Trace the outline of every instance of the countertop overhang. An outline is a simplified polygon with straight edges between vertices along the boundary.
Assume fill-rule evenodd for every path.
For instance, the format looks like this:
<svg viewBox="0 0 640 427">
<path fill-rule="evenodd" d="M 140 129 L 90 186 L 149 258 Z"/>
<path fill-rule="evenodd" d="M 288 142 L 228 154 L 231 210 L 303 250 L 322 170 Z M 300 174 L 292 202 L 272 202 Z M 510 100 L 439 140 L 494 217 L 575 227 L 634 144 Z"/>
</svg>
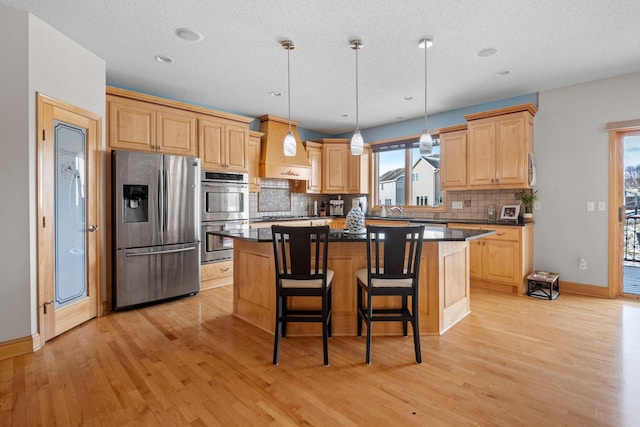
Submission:
<svg viewBox="0 0 640 427">
<path fill-rule="evenodd" d="M 494 234 L 496 232 L 491 230 L 457 229 L 453 228 L 433 227 L 425 227 L 423 242 L 464 241 L 468 241 Z M 272 234 L 270 228 L 259 228 L 239 231 L 215 231 L 207 232 L 214 235 L 252 242 L 272 242 Z M 366 242 L 366 234 L 354 234 L 344 230 L 331 229 L 330 232 L 330 242 Z"/>
<path fill-rule="evenodd" d="M 380 216 L 367 215 L 364 219 L 392 221 L 407 222 L 429 226 L 429 224 L 443 226 L 450 223 L 479 225 L 484 226 L 517 226 L 522 227 L 533 223 L 519 223 L 511 221 L 507 222 L 497 222 L 491 223 L 485 220 L 469 219 L 444 219 L 422 218 L 391 216 L 384 217 Z M 324 219 L 345 219 L 344 215 L 340 216 L 279 216 L 251 218 L 250 223 L 279 222 Z"/>
</svg>

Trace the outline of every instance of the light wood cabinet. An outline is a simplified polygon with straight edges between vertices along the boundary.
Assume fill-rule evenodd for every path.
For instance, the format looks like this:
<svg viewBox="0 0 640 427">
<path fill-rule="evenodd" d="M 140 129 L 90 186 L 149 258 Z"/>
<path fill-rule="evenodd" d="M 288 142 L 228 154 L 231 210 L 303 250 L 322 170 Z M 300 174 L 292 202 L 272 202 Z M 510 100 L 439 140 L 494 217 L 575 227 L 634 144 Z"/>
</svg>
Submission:
<svg viewBox="0 0 640 427">
<path fill-rule="evenodd" d="M 529 188 L 528 154 L 533 151 L 533 118 L 537 110 L 532 104 L 517 106 L 464 116 L 468 121 L 468 152 L 467 156 L 468 178 L 468 185 L 471 189 L 494 188 Z"/>
<path fill-rule="evenodd" d="M 233 283 L 233 261 L 225 261 L 221 262 L 211 263 L 201 265 L 201 280 L 200 289 L 204 290 L 222 286 L 228 285 Z"/>
<path fill-rule="evenodd" d="M 509 291 L 522 294 L 525 290 L 526 277 L 532 271 L 533 259 L 533 225 L 515 226 L 456 224 L 451 223 L 447 227 L 454 228 L 491 230 L 497 233 L 481 239 L 474 239 L 469 242 L 470 254 L 469 268 L 471 284 L 476 286 Z"/>
<path fill-rule="evenodd" d="M 369 194 L 369 168 L 371 156 L 371 151 L 370 147 L 365 147 L 363 154 L 358 156 L 351 155 L 347 145 L 347 149 L 349 153 L 348 176 L 348 182 L 347 193 L 352 194 Z"/>
<path fill-rule="evenodd" d="M 329 194 L 341 194 L 347 192 L 347 182 L 348 176 L 347 172 L 348 150 L 348 146 L 344 143 L 331 143 L 323 139 L 322 162 L 322 193 Z"/>
<path fill-rule="evenodd" d="M 207 169 L 217 169 L 227 171 L 248 172 L 248 142 L 250 118 L 127 90 L 108 86 L 106 91 L 107 109 L 107 132 L 108 150 L 117 149 L 203 157 L 202 168 Z M 205 133 L 207 141 L 202 140 Z"/>
<path fill-rule="evenodd" d="M 466 189 L 467 185 L 467 124 L 439 129 L 440 141 L 441 189 L 445 190 L 453 190 Z"/>
<path fill-rule="evenodd" d="M 342 230 L 347 228 L 346 225 L 346 219 L 344 218 L 334 218 L 331 220 L 330 227 L 332 229 L 337 229 Z"/>
<path fill-rule="evenodd" d="M 232 122 L 211 118 L 201 115 L 198 119 L 198 127 L 199 151 L 203 169 L 245 173 L 248 172 L 248 151 L 249 131 L 247 127 L 236 124 Z"/>
<path fill-rule="evenodd" d="M 349 140 L 344 138 L 324 138 L 320 140 L 322 144 L 322 193 L 327 194 L 368 194 L 369 190 L 369 182 L 371 151 L 370 147 L 365 147 L 364 154 L 359 156 L 352 156 L 349 149 Z"/>
<path fill-rule="evenodd" d="M 249 134 L 248 148 L 249 178 L 249 192 L 260 192 L 260 186 L 259 165 L 261 153 L 261 138 L 263 134 L 262 132 L 250 131 Z"/>
<path fill-rule="evenodd" d="M 175 108 L 163 107 L 136 100 L 107 95 L 108 107 L 108 126 L 109 132 L 108 139 L 110 148 L 127 150 L 157 152 L 172 154 L 197 156 L 196 127 L 196 117 L 195 113 Z"/>
<path fill-rule="evenodd" d="M 310 179 L 306 181 L 297 180 L 292 182 L 291 188 L 294 193 L 302 193 L 317 194 L 322 192 L 322 170 L 323 166 L 322 161 L 322 144 L 315 142 L 306 141 L 304 144 L 308 159 L 311 166 Z"/>
</svg>

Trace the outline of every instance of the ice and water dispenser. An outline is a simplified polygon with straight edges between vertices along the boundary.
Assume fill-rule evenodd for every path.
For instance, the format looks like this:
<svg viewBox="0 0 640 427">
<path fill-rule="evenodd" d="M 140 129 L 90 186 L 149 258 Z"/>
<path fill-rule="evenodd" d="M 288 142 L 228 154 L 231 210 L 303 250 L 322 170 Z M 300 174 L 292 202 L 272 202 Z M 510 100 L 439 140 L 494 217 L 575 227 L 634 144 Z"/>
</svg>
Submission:
<svg viewBox="0 0 640 427">
<path fill-rule="evenodd" d="M 148 185 L 129 185 L 125 184 L 123 187 L 123 223 L 148 222 L 148 214 L 149 204 L 148 198 L 149 190 Z"/>
</svg>

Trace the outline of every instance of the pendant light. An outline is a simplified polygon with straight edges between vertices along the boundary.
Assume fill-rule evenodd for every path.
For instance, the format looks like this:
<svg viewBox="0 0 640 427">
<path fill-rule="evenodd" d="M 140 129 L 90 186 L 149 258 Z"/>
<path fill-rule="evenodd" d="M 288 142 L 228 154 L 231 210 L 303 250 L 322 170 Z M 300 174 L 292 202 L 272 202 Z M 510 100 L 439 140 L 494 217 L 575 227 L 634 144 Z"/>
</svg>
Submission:
<svg viewBox="0 0 640 427">
<path fill-rule="evenodd" d="M 433 45 L 433 40 L 430 38 L 424 38 L 420 40 L 419 45 L 420 48 L 424 48 L 425 52 L 425 61 L 424 84 L 425 91 L 424 102 L 424 118 L 425 122 L 424 126 L 424 130 L 419 140 L 419 149 L 421 155 L 427 155 L 431 154 L 433 145 L 433 141 L 431 136 L 428 130 L 427 121 L 427 49 Z"/>
<path fill-rule="evenodd" d="M 359 155 L 363 154 L 364 144 L 363 138 L 360 132 L 359 127 L 359 111 L 358 88 L 358 50 L 362 48 L 363 44 L 360 39 L 354 39 L 350 41 L 350 47 L 355 50 L 356 54 L 356 129 L 350 143 L 350 149 L 352 155 Z"/>
<path fill-rule="evenodd" d="M 290 40 L 286 40 L 281 42 L 282 47 L 287 50 L 287 61 L 288 87 L 287 91 L 288 97 L 288 112 L 289 130 L 285 137 L 283 142 L 284 154 L 285 156 L 292 157 L 296 155 L 296 146 L 297 144 L 294 136 L 292 132 L 291 121 L 291 103 L 290 76 L 290 51 L 295 49 L 294 42 Z"/>
</svg>

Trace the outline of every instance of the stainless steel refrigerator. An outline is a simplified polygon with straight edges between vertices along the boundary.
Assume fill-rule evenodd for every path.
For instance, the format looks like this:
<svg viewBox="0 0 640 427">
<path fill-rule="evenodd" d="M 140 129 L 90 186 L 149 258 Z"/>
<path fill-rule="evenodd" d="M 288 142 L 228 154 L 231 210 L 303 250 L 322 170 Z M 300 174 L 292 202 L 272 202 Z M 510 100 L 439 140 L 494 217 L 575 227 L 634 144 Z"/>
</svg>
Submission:
<svg viewBox="0 0 640 427">
<path fill-rule="evenodd" d="M 122 151 L 112 151 L 114 250 L 113 308 L 118 309 L 198 292 L 200 287 L 200 217 L 199 204 L 200 182 L 200 159 L 191 157 Z"/>
</svg>

